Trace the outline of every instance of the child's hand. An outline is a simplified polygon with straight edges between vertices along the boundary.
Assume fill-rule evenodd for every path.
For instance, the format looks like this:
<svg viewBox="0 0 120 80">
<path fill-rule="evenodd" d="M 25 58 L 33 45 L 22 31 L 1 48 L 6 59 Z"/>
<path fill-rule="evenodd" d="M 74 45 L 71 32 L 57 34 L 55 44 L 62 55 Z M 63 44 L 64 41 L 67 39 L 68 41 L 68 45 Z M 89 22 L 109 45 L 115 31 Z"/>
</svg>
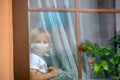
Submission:
<svg viewBox="0 0 120 80">
<path fill-rule="evenodd" d="M 48 68 L 49 72 L 54 76 L 52 77 L 55 77 L 59 75 L 58 71 L 55 67 L 51 66 L 49 67 Z"/>
</svg>

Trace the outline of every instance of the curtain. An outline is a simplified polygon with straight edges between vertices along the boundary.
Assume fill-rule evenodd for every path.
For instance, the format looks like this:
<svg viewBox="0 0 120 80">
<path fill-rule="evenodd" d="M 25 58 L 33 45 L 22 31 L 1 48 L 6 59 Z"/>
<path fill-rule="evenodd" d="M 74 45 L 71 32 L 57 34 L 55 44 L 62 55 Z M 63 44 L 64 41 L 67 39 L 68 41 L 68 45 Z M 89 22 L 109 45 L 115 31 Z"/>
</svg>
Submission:
<svg viewBox="0 0 120 80">
<path fill-rule="evenodd" d="M 74 80 L 78 80 L 78 75 L 77 58 L 77 50 L 76 35 L 75 26 L 76 28 L 75 21 L 75 13 L 65 12 L 31 12 L 29 13 L 30 19 L 30 30 L 35 27 L 32 26 L 37 26 L 35 25 L 41 26 L 47 31 L 50 33 L 52 42 L 52 48 L 51 48 L 49 53 L 51 60 L 49 60 L 46 62 L 50 65 L 54 66 L 59 69 L 66 72 L 71 76 L 72 76 Z M 44 0 L 44 5 L 43 2 L 42 4 L 43 0 L 37 0 L 36 5 L 41 8 L 44 6 L 46 6 L 46 8 L 57 8 L 59 7 L 56 1 L 57 0 Z M 69 0 L 63 0 L 63 4 L 64 4 L 63 8 L 68 8 L 70 7 Z"/>
</svg>

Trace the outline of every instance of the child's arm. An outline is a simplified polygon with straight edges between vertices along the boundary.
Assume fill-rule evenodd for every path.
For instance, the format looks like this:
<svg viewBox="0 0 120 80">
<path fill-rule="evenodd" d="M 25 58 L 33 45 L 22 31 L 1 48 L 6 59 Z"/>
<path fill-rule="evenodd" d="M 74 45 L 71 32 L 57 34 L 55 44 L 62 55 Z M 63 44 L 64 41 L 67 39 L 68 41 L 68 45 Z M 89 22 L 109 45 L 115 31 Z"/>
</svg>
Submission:
<svg viewBox="0 0 120 80">
<path fill-rule="evenodd" d="M 58 72 L 54 67 L 50 67 L 49 72 L 45 73 L 41 73 L 38 71 L 34 69 L 30 69 L 30 74 L 32 79 L 35 80 L 45 80 L 58 76 Z"/>
</svg>

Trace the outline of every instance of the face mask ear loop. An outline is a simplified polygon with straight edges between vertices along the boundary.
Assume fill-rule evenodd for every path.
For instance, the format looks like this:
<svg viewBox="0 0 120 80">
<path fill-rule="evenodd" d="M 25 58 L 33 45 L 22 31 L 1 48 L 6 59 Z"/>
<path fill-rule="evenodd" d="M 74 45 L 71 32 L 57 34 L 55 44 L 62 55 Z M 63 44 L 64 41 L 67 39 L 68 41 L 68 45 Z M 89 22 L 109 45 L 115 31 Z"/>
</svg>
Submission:
<svg viewBox="0 0 120 80">
<path fill-rule="evenodd" d="M 47 54 L 44 55 L 47 57 L 49 57 L 49 55 Z"/>
</svg>

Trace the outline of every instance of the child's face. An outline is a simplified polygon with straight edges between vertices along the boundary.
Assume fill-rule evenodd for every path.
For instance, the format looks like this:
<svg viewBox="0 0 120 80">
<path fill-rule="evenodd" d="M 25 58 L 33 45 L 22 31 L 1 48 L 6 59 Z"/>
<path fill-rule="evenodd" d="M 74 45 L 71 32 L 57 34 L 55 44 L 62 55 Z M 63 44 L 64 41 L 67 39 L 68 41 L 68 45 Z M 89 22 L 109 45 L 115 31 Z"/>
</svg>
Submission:
<svg viewBox="0 0 120 80">
<path fill-rule="evenodd" d="M 40 54 L 40 56 L 42 56 L 46 54 L 49 50 L 50 46 L 50 42 L 48 36 L 46 34 L 42 33 L 40 34 L 39 34 L 33 37 L 34 38 L 32 42 L 31 43 L 31 47 L 34 52 L 38 54 Z"/>
<path fill-rule="evenodd" d="M 34 37 L 33 43 L 48 43 L 49 45 L 49 40 L 47 36 L 45 35 L 47 34 L 42 33 L 40 34 L 38 34 L 35 36 Z"/>
</svg>

